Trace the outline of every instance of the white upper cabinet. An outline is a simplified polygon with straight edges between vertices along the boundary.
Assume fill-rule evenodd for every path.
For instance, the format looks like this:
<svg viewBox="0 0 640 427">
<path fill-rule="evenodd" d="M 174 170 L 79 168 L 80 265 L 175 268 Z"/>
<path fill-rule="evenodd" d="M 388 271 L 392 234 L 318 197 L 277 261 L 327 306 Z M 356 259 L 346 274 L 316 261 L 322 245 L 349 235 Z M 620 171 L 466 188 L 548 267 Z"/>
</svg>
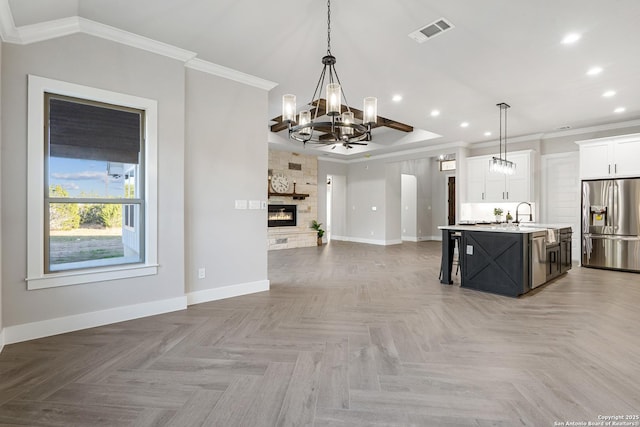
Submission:
<svg viewBox="0 0 640 427">
<path fill-rule="evenodd" d="M 617 137 L 580 141 L 575 142 L 580 145 L 580 179 L 614 178 L 621 177 L 631 177 L 640 176 L 640 134 L 634 134 Z"/>
<path fill-rule="evenodd" d="M 528 151 L 508 153 L 508 159 L 516 164 L 516 170 L 514 175 L 506 175 L 489 171 L 489 165 L 492 156 L 467 157 L 467 179 L 466 183 L 467 193 L 467 202 L 502 202 L 511 201 L 515 202 L 526 201 L 531 201 L 533 193 L 532 189 L 531 164 L 532 152 Z"/>
</svg>

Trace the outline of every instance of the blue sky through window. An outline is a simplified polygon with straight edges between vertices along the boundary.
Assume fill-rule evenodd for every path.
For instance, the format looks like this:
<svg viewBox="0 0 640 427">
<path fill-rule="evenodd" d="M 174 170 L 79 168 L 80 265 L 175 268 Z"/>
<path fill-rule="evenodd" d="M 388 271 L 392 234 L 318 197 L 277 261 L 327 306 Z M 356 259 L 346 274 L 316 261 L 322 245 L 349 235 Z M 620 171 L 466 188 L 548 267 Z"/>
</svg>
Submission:
<svg viewBox="0 0 640 427">
<path fill-rule="evenodd" d="M 49 185 L 60 185 L 68 192 L 70 197 L 124 197 L 124 178 L 122 174 L 122 164 L 110 164 L 106 161 L 75 159 L 56 157 L 50 157 L 49 162 Z M 112 167 L 109 175 L 108 171 L 108 166 Z"/>
</svg>

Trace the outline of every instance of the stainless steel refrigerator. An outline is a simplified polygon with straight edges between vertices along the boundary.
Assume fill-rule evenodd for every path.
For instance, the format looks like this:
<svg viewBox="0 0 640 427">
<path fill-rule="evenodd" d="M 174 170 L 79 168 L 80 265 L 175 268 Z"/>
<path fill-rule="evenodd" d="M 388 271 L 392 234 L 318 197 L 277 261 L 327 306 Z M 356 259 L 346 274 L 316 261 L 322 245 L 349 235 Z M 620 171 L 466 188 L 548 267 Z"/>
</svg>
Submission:
<svg viewBox="0 0 640 427">
<path fill-rule="evenodd" d="M 626 179 L 614 179 L 582 181 L 582 265 L 588 267 L 602 268 L 640 272 L 640 178 L 630 178 Z"/>
</svg>

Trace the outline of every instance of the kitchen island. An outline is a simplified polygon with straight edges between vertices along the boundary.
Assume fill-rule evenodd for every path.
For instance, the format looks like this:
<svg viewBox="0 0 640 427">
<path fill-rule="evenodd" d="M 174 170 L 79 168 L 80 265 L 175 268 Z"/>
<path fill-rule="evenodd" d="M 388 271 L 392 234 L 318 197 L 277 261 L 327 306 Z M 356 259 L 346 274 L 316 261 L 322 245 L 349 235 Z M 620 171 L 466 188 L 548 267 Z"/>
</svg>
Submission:
<svg viewBox="0 0 640 427">
<path fill-rule="evenodd" d="M 458 257 L 461 273 L 461 287 L 485 291 L 515 297 L 519 296 L 567 271 L 571 266 L 571 226 L 533 224 L 529 223 L 525 226 L 503 225 L 471 225 L 441 226 L 442 240 L 441 284 L 453 284 L 451 276 L 455 243 L 458 242 L 459 252 Z"/>
</svg>

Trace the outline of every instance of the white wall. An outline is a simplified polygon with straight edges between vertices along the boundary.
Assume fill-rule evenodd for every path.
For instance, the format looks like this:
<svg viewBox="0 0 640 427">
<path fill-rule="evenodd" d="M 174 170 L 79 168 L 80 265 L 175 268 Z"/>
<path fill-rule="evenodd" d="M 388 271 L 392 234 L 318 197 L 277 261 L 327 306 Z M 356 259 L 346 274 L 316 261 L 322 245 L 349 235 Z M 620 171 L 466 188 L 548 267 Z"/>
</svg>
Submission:
<svg viewBox="0 0 640 427">
<path fill-rule="evenodd" d="M 4 345 L 4 337 L 2 305 L 3 284 L 2 279 L 3 276 L 2 271 L 2 246 L 0 243 L 0 350 L 1 352 Z M 2 103 L 0 102 L 0 242 L 2 242 L 2 206 L 3 208 L 2 199 L 2 155 L 1 157 L 2 149 Z M 0 82 L 2 81 L 2 42 L 0 42 Z M 0 83 L 0 100 L 2 99 L 2 88 Z"/>
<path fill-rule="evenodd" d="M 348 235 L 347 228 L 347 177 L 344 175 L 330 175 L 332 180 L 331 183 L 331 196 L 330 211 L 324 211 L 327 215 L 331 214 L 330 239 L 344 239 L 344 237 Z M 325 224 L 329 224 L 328 217 Z"/>
<path fill-rule="evenodd" d="M 267 175 L 268 152 L 264 116 L 267 109 L 267 92 L 195 70 L 187 69 L 186 78 L 185 220 L 186 246 L 186 288 L 191 300 L 199 302 L 217 295 L 206 291 L 231 286 L 237 289 L 251 289 L 255 283 L 267 289 L 267 210 L 235 210 L 235 200 L 267 200 Z M 198 268 L 205 268 L 205 279 L 198 279 Z"/>
<path fill-rule="evenodd" d="M 338 179 L 343 181 L 344 186 L 339 186 L 344 189 L 344 193 L 340 194 L 336 193 L 336 188 L 332 188 L 332 196 L 334 199 L 332 225 L 332 234 L 331 238 L 348 236 L 347 216 L 349 211 L 347 199 L 346 189 L 348 185 L 347 181 L 348 167 L 345 162 L 328 161 L 322 157 L 318 157 L 318 188 L 317 192 L 318 196 L 318 222 L 325 224 L 327 223 L 327 176 L 331 175 Z M 343 205 L 341 208 L 335 204 L 336 199 L 342 201 Z"/>
<path fill-rule="evenodd" d="M 402 240 L 414 241 L 418 241 L 417 234 L 417 179 L 415 175 L 403 174 L 401 176 L 401 216 Z"/>
</svg>

